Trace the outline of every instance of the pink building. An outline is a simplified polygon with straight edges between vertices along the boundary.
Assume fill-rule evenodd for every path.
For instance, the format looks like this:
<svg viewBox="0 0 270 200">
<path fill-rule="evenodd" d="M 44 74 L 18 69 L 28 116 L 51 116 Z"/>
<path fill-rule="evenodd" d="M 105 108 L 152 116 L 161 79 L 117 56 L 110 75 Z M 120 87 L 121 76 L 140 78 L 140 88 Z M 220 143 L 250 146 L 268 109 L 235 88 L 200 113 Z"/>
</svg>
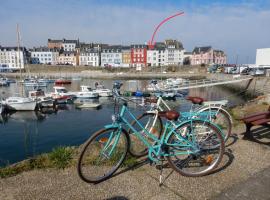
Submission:
<svg viewBox="0 0 270 200">
<path fill-rule="evenodd" d="M 226 64 L 227 62 L 227 57 L 225 53 L 223 51 L 219 50 L 214 50 L 211 46 L 208 46 L 204 47 L 195 47 L 192 53 L 191 63 L 192 65 L 209 64 Z"/>
</svg>

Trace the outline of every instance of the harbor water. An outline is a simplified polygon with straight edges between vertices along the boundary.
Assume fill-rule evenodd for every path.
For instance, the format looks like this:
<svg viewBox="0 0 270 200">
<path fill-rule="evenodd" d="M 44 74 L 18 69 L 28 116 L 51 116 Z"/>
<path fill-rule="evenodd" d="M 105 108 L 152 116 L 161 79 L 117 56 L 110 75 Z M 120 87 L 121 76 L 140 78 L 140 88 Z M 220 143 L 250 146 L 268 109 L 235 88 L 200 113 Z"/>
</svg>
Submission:
<svg viewBox="0 0 270 200">
<path fill-rule="evenodd" d="M 8 115 L 0 115 L 0 166 L 4 166 L 10 164 L 29 158 L 42 153 L 49 152 L 54 148 L 60 146 L 78 146 L 85 142 L 93 133 L 107 124 L 111 123 L 111 116 L 114 110 L 113 98 L 104 97 L 92 101 L 102 104 L 99 109 L 90 109 L 84 110 L 76 109 L 74 104 L 68 104 L 60 106 L 57 112 L 45 113 L 30 111 L 9 113 Z M 235 105 L 245 103 L 241 96 L 237 96 L 226 90 L 215 86 L 210 88 L 205 88 L 191 89 L 188 95 L 193 96 L 199 96 L 209 100 L 215 100 L 228 99 L 231 105 Z M 123 83 L 123 90 L 133 91 L 140 90 L 144 90 L 148 84 L 150 80 L 124 80 Z M 15 83 L 7 87 L 0 87 L 0 97 L 5 98 L 21 92 L 23 90 Z M 89 79 L 73 81 L 71 85 L 65 87 L 70 91 L 80 91 L 80 85 L 89 85 L 93 87 L 96 81 L 100 82 L 99 80 Z M 169 102 L 175 109 L 179 111 L 190 109 L 190 104 L 179 99 Z M 105 87 L 111 89 L 114 81 L 112 80 L 103 80 L 102 83 Z M 133 105 L 130 109 L 137 115 L 145 111 Z M 53 92 L 53 83 L 43 90 L 46 92 Z M 27 89 L 24 88 L 23 92 L 27 94 Z"/>
</svg>

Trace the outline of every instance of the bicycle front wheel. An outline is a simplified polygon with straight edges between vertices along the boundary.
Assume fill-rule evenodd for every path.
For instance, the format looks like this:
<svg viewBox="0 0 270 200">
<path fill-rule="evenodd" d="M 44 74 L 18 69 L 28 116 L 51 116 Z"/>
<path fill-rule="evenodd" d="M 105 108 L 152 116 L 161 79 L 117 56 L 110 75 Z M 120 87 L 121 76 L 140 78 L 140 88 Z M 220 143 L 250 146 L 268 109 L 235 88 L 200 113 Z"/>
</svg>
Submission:
<svg viewBox="0 0 270 200">
<path fill-rule="evenodd" d="M 167 157 L 168 162 L 173 169 L 182 175 L 187 176 L 193 177 L 202 176 L 206 175 L 212 172 L 218 165 L 221 161 L 224 153 L 224 141 L 221 132 L 217 127 L 210 123 L 202 120 L 195 120 L 184 123 L 173 132 L 168 139 L 168 145 L 167 152 L 170 156 Z"/>
<path fill-rule="evenodd" d="M 107 129 L 102 129 L 92 135 L 89 139 L 84 145 L 80 154 L 77 166 L 78 173 L 81 179 L 89 183 L 97 183 L 105 180 L 112 176 L 115 171 L 120 167 L 126 157 L 129 146 L 129 142 L 127 134 L 121 130 L 117 128 L 109 128 Z"/>
</svg>

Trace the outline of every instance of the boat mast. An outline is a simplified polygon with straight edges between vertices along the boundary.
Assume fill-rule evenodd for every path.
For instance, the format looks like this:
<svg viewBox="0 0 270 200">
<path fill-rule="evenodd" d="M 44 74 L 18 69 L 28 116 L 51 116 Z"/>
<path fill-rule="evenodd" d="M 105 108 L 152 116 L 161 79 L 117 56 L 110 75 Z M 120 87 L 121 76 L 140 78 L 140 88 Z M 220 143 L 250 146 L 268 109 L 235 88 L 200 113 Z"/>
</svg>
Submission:
<svg viewBox="0 0 270 200">
<path fill-rule="evenodd" d="M 19 29 L 19 25 L 17 22 L 16 32 L 17 30 L 17 46 L 18 50 L 17 48 L 18 56 L 18 62 L 20 70 L 20 81 L 22 81 L 22 74 L 21 65 L 20 50 L 20 34 Z"/>
</svg>

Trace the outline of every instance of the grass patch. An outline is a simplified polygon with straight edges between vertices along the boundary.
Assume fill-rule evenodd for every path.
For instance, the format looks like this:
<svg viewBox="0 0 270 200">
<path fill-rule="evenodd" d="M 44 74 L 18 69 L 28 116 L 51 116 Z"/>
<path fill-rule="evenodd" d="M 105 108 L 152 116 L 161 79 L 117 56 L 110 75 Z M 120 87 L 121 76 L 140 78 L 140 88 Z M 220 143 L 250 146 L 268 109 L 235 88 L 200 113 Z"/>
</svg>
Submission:
<svg viewBox="0 0 270 200">
<path fill-rule="evenodd" d="M 49 155 L 49 159 L 56 168 L 63 169 L 67 167 L 70 164 L 73 157 L 73 151 L 75 151 L 71 148 L 61 147 L 60 147 L 53 149 L 53 150 Z"/>
<path fill-rule="evenodd" d="M 60 147 L 53 149 L 53 151 L 47 154 L 42 154 L 33 158 L 5 167 L 0 168 L 0 178 L 4 178 L 16 175 L 25 171 L 29 171 L 34 169 L 38 169 L 53 168 L 63 169 L 69 166 L 75 166 L 76 162 L 73 162 L 75 157 L 76 157 L 76 152 L 74 148 L 68 147 Z"/>
</svg>

